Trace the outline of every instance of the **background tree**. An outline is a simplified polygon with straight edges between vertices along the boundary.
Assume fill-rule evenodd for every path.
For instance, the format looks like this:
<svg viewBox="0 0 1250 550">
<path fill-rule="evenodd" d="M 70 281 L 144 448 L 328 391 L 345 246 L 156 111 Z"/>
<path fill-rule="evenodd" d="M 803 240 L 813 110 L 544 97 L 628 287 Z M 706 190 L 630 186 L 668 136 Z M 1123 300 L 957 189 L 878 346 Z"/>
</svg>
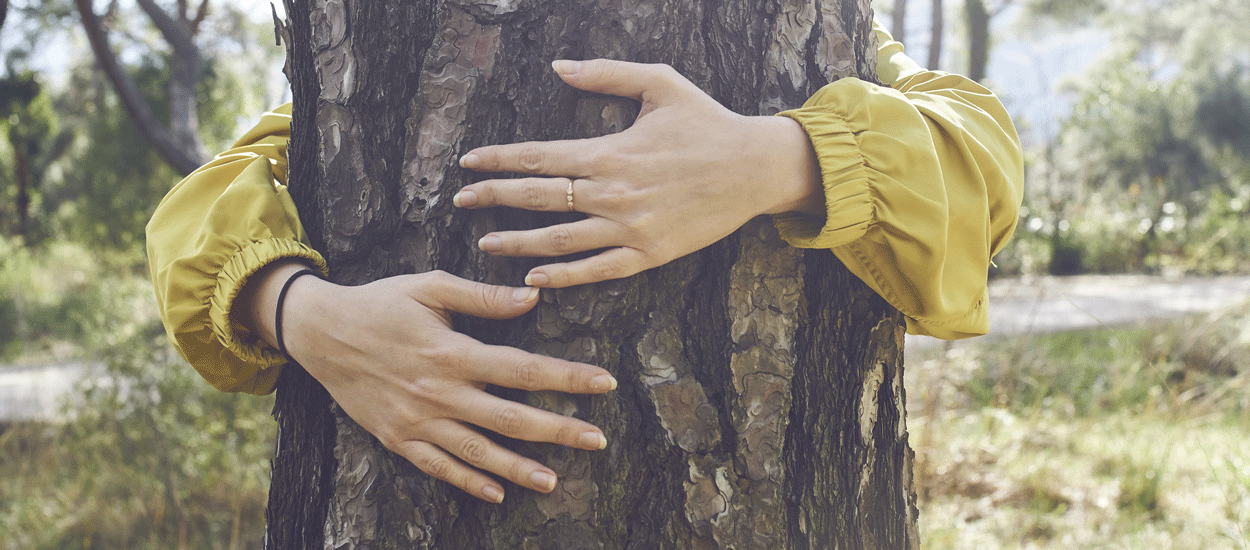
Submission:
<svg viewBox="0 0 1250 550">
<path fill-rule="evenodd" d="M 895 0 L 892 15 L 891 33 L 894 39 L 902 43 L 906 44 L 906 28 L 907 0 Z"/>
<path fill-rule="evenodd" d="M 202 0 L 193 11 L 186 0 L 179 0 L 172 15 L 152 0 L 136 0 L 173 51 L 170 60 L 171 76 L 168 82 L 168 126 L 161 122 L 157 114 L 145 100 L 136 84 L 122 68 L 108 43 L 107 30 L 94 11 L 91 0 L 73 0 L 96 58 L 135 124 L 145 138 L 178 173 L 186 175 L 208 161 L 209 155 L 200 137 L 195 90 L 202 70 L 202 56 L 195 42 L 195 36 L 208 13 L 208 0 Z"/>
<path fill-rule="evenodd" d="M 510 488 L 504 505 L 487 505 L 423 474 L 353 424 L 302 369 L 284 369 L 276 409 L 281 428 L 271 490 L 269 543 L 275 548 L 402 546 L 444 548 L 907 548 L 916 545 L 916 516 L 902 385 L 902 317 L 823 250 L 799 251 L 781 243 L 768 220 L 760 219 L 705 250 L 627 279 L 546 292 L 534 312 L 511 323 L 460 318 L 458 328 L 484 341 L 599 365 L 615 373 L 622 386 L 609 398 L 538 393 L 508 395 L 603 426 L 611 445 L 600 453 L 524 443 L 510 445 L 556 470 L 562 483 L 548 495 Z M 517 284 L 533 262 L 486 256 L 472 244 L 489 229 L 532 227 L 570 219 L 575 215 L 453 210 L 449 197 L 469 178 L 455 163 L 460 153 L 488 143 L 587 137 L 626 129 L 639 108 L 631 101 L 574 91 L 560 82 L 548 67 L 551 59 L 604 57 L 669 64 L 739 114 L 769 114 L 798 105 L 827 81 L 852 75 L 874 80 L 875 52 L 868 2 L 706 2 L 598 4 L 554 0 L 545 2 L 287 2 L 289 57 L 295 102 L 290 153 L 292 190 L 314 245 L 326 254 L 334 281 L 354 285 L 391 275 L 440 269 L 477 281 Z"/>
<path fill-rule="evenodd" d="M 943 0 L 932 0 L 930 12 L 930 38 L 927 67 L 932 70 L 937 70 L 941 68 L 941 58 L 945 28 L 944 21 L 944 13 Z"/>
<path fill-rule="evenodd" d="M 1236 144 L 1250 123 L 1245 106 L 1250 104 L 1250 42 L 1241 30 L 1250 24 L 1250 6 L 1234 0 L 1195 3 L 1178 0 L 1166 0 L 1145 6 L 1135 2 L 1109 0 L 1091 3 L 1035 0 L 1024 4 L 1032 15 L 1030 26 L 1043 33 L 1060 26 L 1093 26 L 1108 37 L 1112 48 L 1088 67 L 1088 78 L 1068 80 L 1063 90 L 1073 98 L 1072 114 L 1065 119 L 1050 152 L 1032 170 L 1046 184 L 1034 187 L 1032 202 L 1041 217 L 1027 225 L 1056 245 L 1050 270 L 1067 273 L 1078 272 L 1158 271 L 1164 267 L 1206 273 L 1244 269 L 1249 260 L 1239 252 L 1250 240 L 1238 227 L 1250 207 L 1250 154 Z M 1083 211 L 1091 220 L 1075 219 Z"/>
</svg>

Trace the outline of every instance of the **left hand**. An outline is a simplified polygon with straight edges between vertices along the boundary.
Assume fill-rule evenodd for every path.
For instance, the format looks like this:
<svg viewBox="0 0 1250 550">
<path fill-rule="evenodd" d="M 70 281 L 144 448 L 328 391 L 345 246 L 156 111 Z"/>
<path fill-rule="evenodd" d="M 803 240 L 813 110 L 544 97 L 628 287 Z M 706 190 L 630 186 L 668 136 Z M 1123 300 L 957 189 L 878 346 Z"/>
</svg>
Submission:
<svg viewBox="0 0 1250 550">
<path fill-rule="evenodd" d="M 461 159 L 461 166 L 478 171 L 513 172 L 543 176 L 482 181 L 465 187 L 452 199 L 456 206 L 471 208 L 505 206 L 543 211 L 576 211 L 588 214 L 588 219 L 525 231 L 493 232 L 478 241 L 482 251 L 505 256 L 556 256 L 603 248 L 603 253 L 573 262 L 542 265 L 530 271 L 524 283 L 539 287 L 563 287 L 630 276 L 708 246 L 760 214 L 801 211 L 824 217 L 824 199 L 818 163 L 808 135 L 798 123 L 785 117 L 747 117 L 729 111 L 668 65 L 646 65 L 608 60 L 558 61 L 552 65 L 564 81 L 579 89 L 632 98 L 641 102 L 641 111 L 633 126 L 621 133 L 589 139 L 488 146 L 472 150 Z M 567 200 L 571 182 L 572 207 Z"/>
</svg>

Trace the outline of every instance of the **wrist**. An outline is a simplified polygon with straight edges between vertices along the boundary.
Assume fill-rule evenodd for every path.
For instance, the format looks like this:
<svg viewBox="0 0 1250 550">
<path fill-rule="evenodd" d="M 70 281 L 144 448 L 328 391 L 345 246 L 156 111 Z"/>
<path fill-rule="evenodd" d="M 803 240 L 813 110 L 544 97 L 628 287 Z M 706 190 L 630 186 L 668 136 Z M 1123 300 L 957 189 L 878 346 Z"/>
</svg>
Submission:
<svg viewBox="0 0 1250 550">
<path fill-rule="evenodd" d="M 776 202 L 763 213 L 774 214 L 789 212 L 797 212 L 821 217 L 825 217 L 825 197 L 819 161 L 809 136 L 801 124 L 790 118 L 778 116 L 757 117 L 762 128 L 760 144 L 764 154 L 763 160 Z"/>
<path fill-rule="evenodd" d="M 263 341 L 274 349 L 278 348 L 276 317 L 279 294 L 290 277 L 302 270 L 311 268 L 304 261 L 285 259 L 270 263 L 250 276 L 235 301 L 233 310 L 239 314 L 236 318 L 245 328 L 260 336 Z M 307 288 L 303 282 L 296 280 L 291 286 L 284 301 L 285 326 L 283 331 L 291 331 L 291 319 L 300 317 L 299 311 L 303 303 L 304 292 Z M 317 280 L 313 277 L 307 278 L 311 280 Z"/>
</svg>

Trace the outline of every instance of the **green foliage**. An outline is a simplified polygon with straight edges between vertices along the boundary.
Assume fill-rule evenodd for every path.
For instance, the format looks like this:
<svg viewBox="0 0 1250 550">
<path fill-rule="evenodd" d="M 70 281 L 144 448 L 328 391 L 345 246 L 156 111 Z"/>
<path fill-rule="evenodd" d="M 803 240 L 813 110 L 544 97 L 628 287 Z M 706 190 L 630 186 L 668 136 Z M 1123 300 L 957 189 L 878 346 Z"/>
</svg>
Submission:
<svg viewBox="0 0 1250 550">
<path fill-rule="evenodd" d="M 56 244 L 34 251 L 8 243 L 17 260 L 0 262 L 3 282 L 28 294 L 27 333 L 38 339 L 25 342 L 26 351 L 57 347 L 43 342 L 72 338 L 75 356 L 102 363 L 95 375 L 75 390 L 66 424 L 26 424 L 0 428 L 0 548 L 259 548 L 263 529 L 268 463 L 272 454 L 274 425 L 269 415 L 273 399 L 218 392 L 203 381 L 168 345 L 161 324 L 154 317 L 154 297 L 133 257 L 96 253 L 71 244 Z"/>
<path fill-rule="evenodd" d="M 1236 0 L 1189 1 L 1155 0 L 1145 3 L 1116 0 L 1088 3 L 1036 1 L 1029 5 L 1046 18 L 1100 26 L 1112 38 L 1113 50 L 1092 64 L 1085 78 L 1068 82 L 1063 88 L 1073 99 L 1073 107 L 1056 139 L 1030 155 L 1025 205 L 1018 238 L 998 262 L 1010 272 L 1047 271 L 1054 273 L 1112 272 L 1219 273 L 1243 269 L 1250 264 L 1250 249 L 1236 245 L 1245 238 L 1241 219 L 1250 184 L 1250 54 L 1250 4 Z"/>
</svg>

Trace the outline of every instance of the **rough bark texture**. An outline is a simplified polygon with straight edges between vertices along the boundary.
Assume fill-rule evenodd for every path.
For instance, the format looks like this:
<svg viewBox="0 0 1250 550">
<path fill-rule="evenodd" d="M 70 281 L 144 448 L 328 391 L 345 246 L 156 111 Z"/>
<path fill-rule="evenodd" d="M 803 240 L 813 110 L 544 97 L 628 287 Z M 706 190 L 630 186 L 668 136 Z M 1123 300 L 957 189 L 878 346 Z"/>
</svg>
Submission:
<svg viewBox="0 0 1250 550">
<path fill-rule="evenodd" d="M 916 513 L 903 404 L 901 316 L 845 270 L 828 250 L 798 251 L 781 242 L 768 220 L 759 219 L 707 249 L 631 278 L 544 293 L 535 312 L 511 322 L 458 319 L 458 328 L 485 341 L 606 367 L 622 384 L 608 396 L 500 392 L 514 398 L 603 426 L 611 445 L 600 453 L 509 441 L 510 446 L 556 470 L 562 481 L 549 496 L 510 486 L 504 505 L 487 505 L 423 475 L 359 428 L 300 369 L 286 368 L 277 393 L 281 435 L 270 503 L 271 548 L 914 548 Z M 638 108 L 630 101 L 573 91 L 548 68 L 551 59 L 604 57 L 671 64 L 728 107 L 744 114 L 770 114 L 799 105 L 823 84 L 848 75 L 874 80 L 875 50 L 868 0 L 477 1 L 287 0 L 295 110 L 291 150 L 291 187 L 315 246 L 326 253 L 334 280 L 352 285 L 391 275 L 440 269 L 474 280 L 516 285 L 534 262 L 482 255 L 473 243 L 490 230 L 551 224 L 577 215 L 453 209 L 449 198 L 475 175 L 457 167 L 459 154 L 483 144 L 595 136 L 628 128 Z"/>
</svg>

